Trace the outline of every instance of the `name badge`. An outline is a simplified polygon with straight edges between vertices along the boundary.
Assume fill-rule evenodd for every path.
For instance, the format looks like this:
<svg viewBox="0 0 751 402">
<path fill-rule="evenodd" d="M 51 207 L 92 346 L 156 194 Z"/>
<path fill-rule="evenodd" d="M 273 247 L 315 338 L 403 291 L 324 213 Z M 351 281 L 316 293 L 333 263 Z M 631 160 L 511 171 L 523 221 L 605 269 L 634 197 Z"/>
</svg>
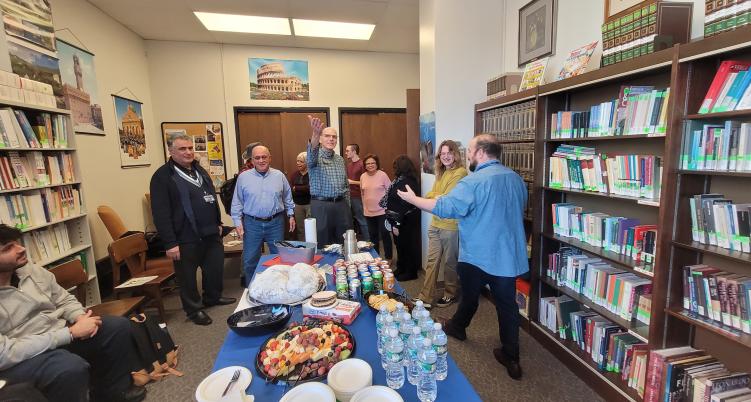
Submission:
<svg viewBox="0 0 751 402">
<path fill-rule="evenodd" d="M 215 201 L 215 197 L 212 195 L 206 195 L 202 198 L 204 198 L 205 202 L 210 203 L 214 203 Z"/>
</svg>

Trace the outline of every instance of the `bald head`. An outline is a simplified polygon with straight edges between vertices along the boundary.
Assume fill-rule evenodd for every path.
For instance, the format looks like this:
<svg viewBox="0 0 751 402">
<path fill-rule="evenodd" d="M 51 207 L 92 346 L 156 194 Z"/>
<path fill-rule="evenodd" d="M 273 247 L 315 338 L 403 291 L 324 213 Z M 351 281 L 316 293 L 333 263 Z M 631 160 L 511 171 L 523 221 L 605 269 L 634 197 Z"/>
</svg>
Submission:
<svg viewBox="0 0 751 402">
<path fill-rule="evenodd" d="M 496 139 L 493 135 L 485 134 L 481 134 L 476 136 L 470 141 L 467 152 L 467 159 L 469 163 L 469 170 L 473 172 L 478 165 L 493 159 L 500 159 L 501 149 Z"/>
<path fill-rule="evenodd" d="M 259 145 L 252 149 L 252 154 L 251 156 L 254 167 L 257 171 L 261 173 L 265 173 L 269 169 L 270 163 L 271 158 L 269 149 L 265 146 Z"/>
<path fill-rule="evenodd" d="M 338 139 L 338 135 L 336 129 L 331 127 L 327 127 L 322 130 L 320 138 L 320 143 L 325 149 L 333 151 L 337 145 Z"/>
</svg>

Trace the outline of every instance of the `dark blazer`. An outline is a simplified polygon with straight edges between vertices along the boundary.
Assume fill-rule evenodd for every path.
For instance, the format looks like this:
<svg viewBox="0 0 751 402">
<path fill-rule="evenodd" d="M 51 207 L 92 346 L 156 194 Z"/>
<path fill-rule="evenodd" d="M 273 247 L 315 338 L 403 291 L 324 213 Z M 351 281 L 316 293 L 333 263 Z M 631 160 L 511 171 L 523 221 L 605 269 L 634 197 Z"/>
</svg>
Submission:
<svg viewBox="0 0 751 402">
<path fill-rule="evenodd" d="M 406 216 L 418 212 L 417 208 L 411 204 L 401 199 L 397 194 L 397 190 L 405 191 L 408 184 L 419 196 L 419 187 L 416 178 L 409 176 L 400 176 L 393 181 L 386 195 L 386 216 L 392 226 L 400 226 Z"/>
<path fill-rule="evenodd" d="M 176 180 L 182 180 L 174 170 L 174 163 L 171 159 L 157 170 L 151 178 L 150 187 L 151 206 L 154 223 L 166 249 L 172 248 L 181 243 L 197 242 L 201 240 L 197 227 L 195 216 L 190 201 L 188 192 L 178 185 Z M 211 177 L 195 160 L 192 167 L 203 177 L 203 185 L 205 190 L 216 197 Z M 221 214 L 219 210 L 219 199 L 214 203 L 217 209 L 217 225 L 221 225 Z"/>
</svg>

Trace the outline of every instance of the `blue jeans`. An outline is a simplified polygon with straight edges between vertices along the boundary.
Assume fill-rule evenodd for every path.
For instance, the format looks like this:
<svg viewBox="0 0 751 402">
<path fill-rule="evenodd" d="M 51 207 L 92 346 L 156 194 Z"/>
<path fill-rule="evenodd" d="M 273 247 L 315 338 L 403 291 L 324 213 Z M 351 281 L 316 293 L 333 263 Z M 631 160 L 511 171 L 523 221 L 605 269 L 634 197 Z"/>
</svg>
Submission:
<svg viewBox="0 0 751 402">
<path fill-rule="evenodd" d="M 246 215 L 243 218 L 243 226 L 244 230 L 243 241 L 243 271 L 245 275 L 246 284 L 250 283 L 261 256 L 261 246 L 265 240 L 271 254 L 276 254 L 278 251 L 274 242 L 283 240 L 284 232 L 284 223 L 285 215 L 281 214 L 268 222 L 256 220 Z"/>
</svg>

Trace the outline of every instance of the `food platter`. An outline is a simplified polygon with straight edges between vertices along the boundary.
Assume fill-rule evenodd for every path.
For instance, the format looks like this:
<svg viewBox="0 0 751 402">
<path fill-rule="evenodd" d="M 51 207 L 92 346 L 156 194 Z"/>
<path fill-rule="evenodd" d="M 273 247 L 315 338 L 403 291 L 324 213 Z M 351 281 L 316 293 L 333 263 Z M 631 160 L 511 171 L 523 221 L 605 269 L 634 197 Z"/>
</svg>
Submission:
<svg viewBox="0 0 751 402">
<path fill-rule="evenodd" d="M 325 379 L 329 369 L 336 363 L 352 356 L 355 352 L 356 345 L 354 336 L 344 327 L 332 321 L 308 320 L 301 323 L 293 323 L 287 328 L 270 337 L 263 342 L 255 359 L 256 370 L 260 376 L 269 382 L 281 384 L 290 383 L 295 384 L 301 382 L 320 380 Z"/>
<path fill-rule="evenodd" d="M 251 305 L 261 305 L 268 304 L 255 299 L 251 295 L 250 297 L 250 292 L 247 292 L 247 298 Z M 325 290 L 327 285 L 326 281 L 323 277 L 319 277 L 319 286 L 316 292 Z M 307 297 L 293 303 L 284 303 L 290 306 L 295 306 L 300 305 L 306 302 L 312 295 L 312 294 Z"/>
<path fill-rule="evenodd" d="M 372 311 L 379 312 L 379 307 L 375 307 L 371 303 L 371 296 L 381 297 L 386 296 L 390 299 L 395 300 L 395 302 L 391 302 L 390 305 L 395 305 L 396 302 L 400 302 L 404 304 L 406 311 L 411 311 L 415 304 L 406 296 L 395 293 L 382 290 L 374 290 L 368 292 L 363 295 L 363 300 L 368 306 Z M 390 307 L 389 312 L 394 312 Z"/>
</svg>

